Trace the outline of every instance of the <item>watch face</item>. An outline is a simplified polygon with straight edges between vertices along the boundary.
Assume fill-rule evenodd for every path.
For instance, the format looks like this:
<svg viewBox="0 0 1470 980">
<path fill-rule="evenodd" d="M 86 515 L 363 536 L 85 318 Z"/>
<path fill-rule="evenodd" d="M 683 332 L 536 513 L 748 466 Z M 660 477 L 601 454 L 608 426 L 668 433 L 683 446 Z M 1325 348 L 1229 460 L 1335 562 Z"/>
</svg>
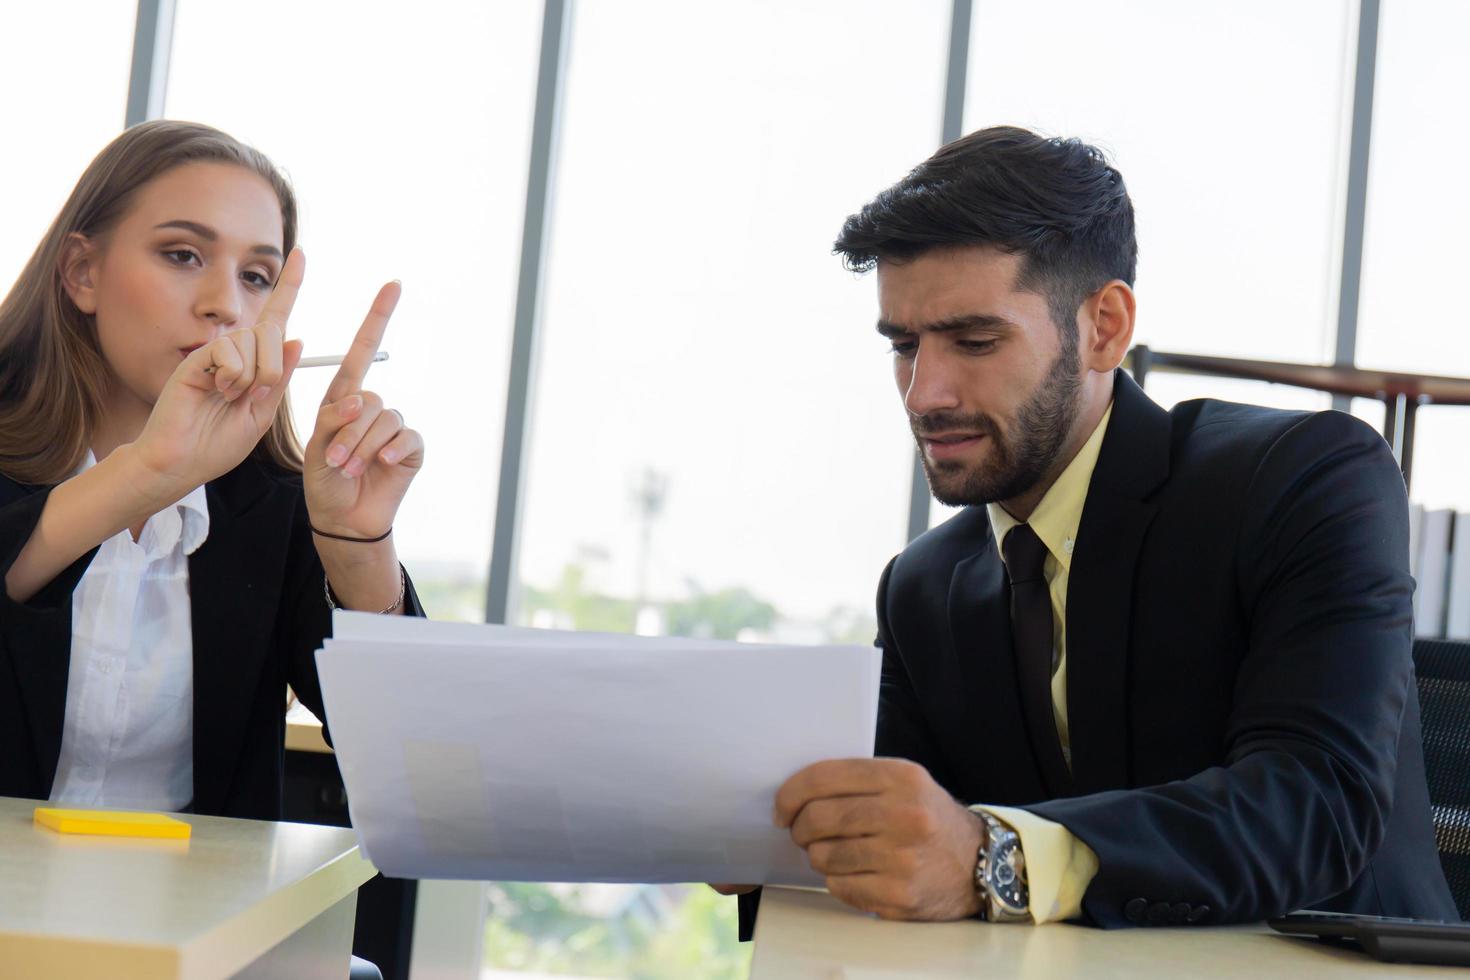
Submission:
<svg viewBox="0 0 1470 980">
<path fill-rule="evenodd" d="M 1025 910 L 1028 904 L 1028 889 L 1024 874 L 1024 861 L 1017 837 L 1011 836 L 1001 842 L 992 853 L 990 863 L 990 886 L 996 897 L 1005 905 L 1015 910 Z"/>
</svg>

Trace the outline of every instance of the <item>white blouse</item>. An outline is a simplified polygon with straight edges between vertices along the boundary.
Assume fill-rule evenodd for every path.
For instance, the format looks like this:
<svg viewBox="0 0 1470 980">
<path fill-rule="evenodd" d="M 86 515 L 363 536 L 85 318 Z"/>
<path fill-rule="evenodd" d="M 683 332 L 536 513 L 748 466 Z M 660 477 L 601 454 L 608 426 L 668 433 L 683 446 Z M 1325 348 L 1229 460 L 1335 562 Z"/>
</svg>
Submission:
<svg viewBox="0 0 1470 980">
<path fill-rule="evenodd" d="M 209 515 L 203 486 L 148 519 L 136 543 L 127 529 L 102 544 L 73 594 L 72 637 L 63 736 L 51 800 L 68 804 L 180 811 L 193 799 L 193 679 L 191 610 L 187 559 L 208 537 Z M 90 452 L 82 470 L 96 464 Z"/>
</svg>

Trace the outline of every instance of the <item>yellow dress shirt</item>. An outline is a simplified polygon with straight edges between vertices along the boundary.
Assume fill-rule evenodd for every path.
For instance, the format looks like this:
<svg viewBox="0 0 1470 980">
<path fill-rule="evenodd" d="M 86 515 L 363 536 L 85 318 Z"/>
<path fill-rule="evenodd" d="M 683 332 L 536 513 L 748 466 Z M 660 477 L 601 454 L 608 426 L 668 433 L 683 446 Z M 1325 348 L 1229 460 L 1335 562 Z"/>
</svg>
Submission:
<svg viewBox="0 0 1470 980">
<path fill-rule="evenodd" d="M 1065 612 L 1070 565 L 1086 497 L 1112 411 L 1111 404 L 1092 434 L 1043 497 L 1027 521 L 1047 549 L 1043 570 L 1048 583 L 1053 615 L 1054 670 L 1051 681 L 1053 713 L 1064 758 L 1070 766 L 1070 738 L 1067 699 L 1066 621 Z M 993 806 L 979 807 L 1011 827 L 1019 836 L 1027 868 L 1031 915 L 1036 924 L 1078 917 L 1083 896 L 1098 868 L 1096 853 L 1062 826 L 1021 809 Z M 987 508 L 998 550 L 1003 545 L 1006 534 L 1020 522 L 994 502 Z"/>
</svg>

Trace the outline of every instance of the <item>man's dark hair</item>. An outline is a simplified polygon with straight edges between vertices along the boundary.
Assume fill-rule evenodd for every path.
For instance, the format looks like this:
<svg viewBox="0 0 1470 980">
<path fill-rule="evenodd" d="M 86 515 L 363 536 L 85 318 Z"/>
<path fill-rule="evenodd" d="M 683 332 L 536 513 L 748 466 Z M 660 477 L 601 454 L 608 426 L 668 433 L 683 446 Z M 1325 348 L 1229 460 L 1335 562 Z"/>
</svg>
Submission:
<svg viewBox="0 0 1470 980">
<path fill-rule="evenodd" d="M 1061 330 L 1064 345 L 1076 343 L 1075 314 L 1084 299 L 1113 278 L 1134 284 L 1137 251 L 1132 204 L 1120 173 L 1109 164 L 1100 150 L 1077 139 L 1047 138 L 1017 127 L 995 127 L 977 131 L 950 143 L 846 220 L 834 247 L 850 270 L 868 272 L 881 260 L 902 261 L 945 246 L 986 245 L 1024 257 L 1015 287 L 1045 295 L 1051 316 Z"/>
</svg>

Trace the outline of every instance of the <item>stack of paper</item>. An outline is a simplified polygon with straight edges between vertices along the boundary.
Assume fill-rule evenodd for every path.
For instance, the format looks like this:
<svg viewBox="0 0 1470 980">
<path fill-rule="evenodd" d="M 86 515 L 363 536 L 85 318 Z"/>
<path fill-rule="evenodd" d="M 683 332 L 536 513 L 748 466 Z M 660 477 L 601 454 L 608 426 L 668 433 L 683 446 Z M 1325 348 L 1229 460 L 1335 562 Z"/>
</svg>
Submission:
<svg viewBox="0 0 1470 980">
<path fill-rule="evenodd" d="M 774 646 L 442 623 L 335 612 L 334 635 L 317 656 L 328 722 L 359 838 L 375 866 L 392 877 L 538 881 L 820 883 L 799 848 L 771 822 L 774 793 L 791 774 L 817 760 L 872 757 L 881 654 L 876 648 Z"/>
</svg>

